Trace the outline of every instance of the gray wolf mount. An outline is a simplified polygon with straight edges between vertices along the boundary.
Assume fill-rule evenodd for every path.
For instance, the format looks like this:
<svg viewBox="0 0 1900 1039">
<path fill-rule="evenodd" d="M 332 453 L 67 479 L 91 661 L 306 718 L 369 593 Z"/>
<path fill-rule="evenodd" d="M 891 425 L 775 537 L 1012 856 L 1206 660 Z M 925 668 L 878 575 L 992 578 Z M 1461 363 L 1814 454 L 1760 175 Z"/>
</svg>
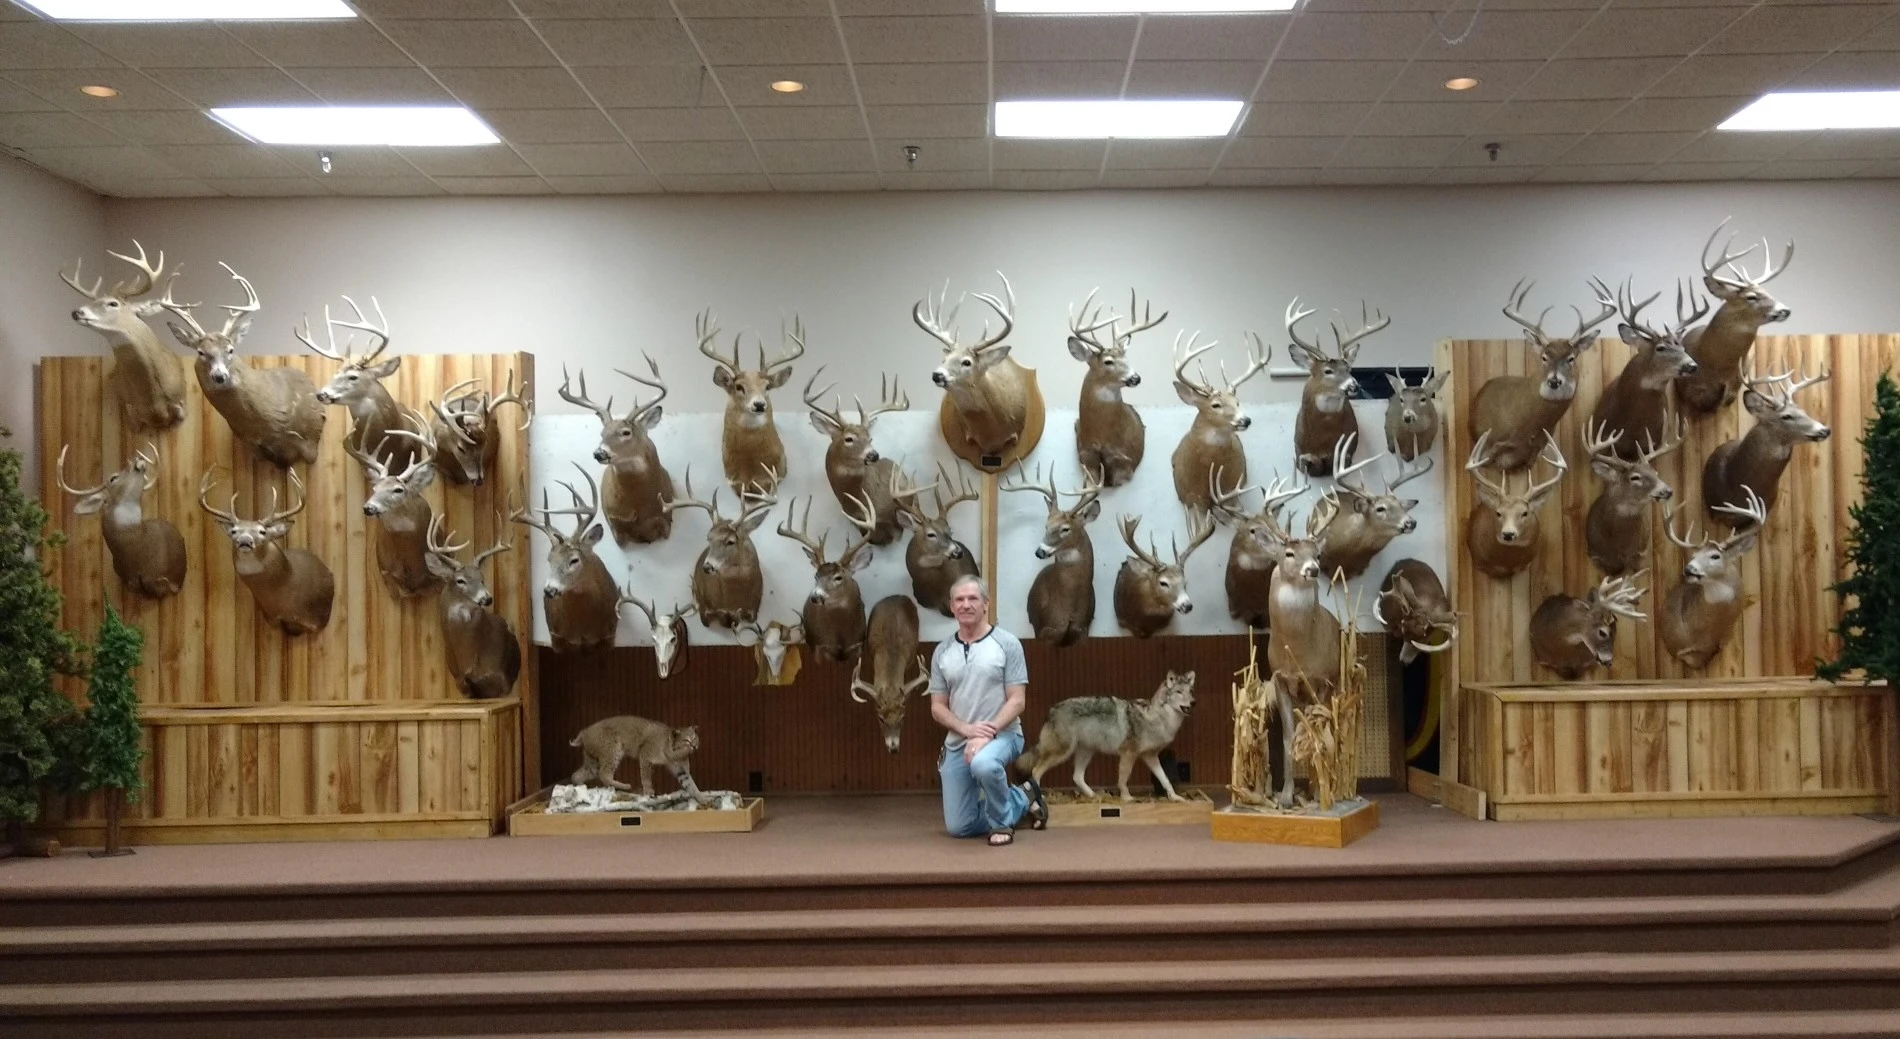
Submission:
<svg viewBox="0 0 1900 1039">
<path fill-rule="evenodd" d="M 1119 754 L 1118 784 L 1121 801 L 1134 801 L 1127 784 L 1136 758 L 1143 760 L 1170 800 L 1182 802 L 1157 757 L 1171 745 L 1193 703 L 1194 671 L 1178 674 L 1170 670 L 1157 692 L 1145 701 L 1102 696 L 1069 698 L 1054 704 L 1039 733 L 1037 744 L 1017 759 L 1018 770 L 1029 771 L 1039 784 L 1045 772 L 1073 755 L 1073 779 L 1078 790 L 1086 797 L 1097 796 L 1084 780 L 1088 764 L 1096 753 Z"/>
</svg>

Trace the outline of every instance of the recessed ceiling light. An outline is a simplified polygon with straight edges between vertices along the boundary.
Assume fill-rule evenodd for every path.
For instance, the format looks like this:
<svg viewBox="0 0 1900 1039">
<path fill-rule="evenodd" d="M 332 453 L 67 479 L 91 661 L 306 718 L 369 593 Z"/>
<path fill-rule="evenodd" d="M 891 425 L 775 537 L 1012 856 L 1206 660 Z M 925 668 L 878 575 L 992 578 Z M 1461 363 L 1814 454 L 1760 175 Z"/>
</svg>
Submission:
<svg viewBox="0 0 1900 1039">
<path fill-rule="evenodd" d="M 1454 91 L 1463 91 L 1475 88 L 1479 83 L 1479 79 L 1472 77 L 1457 77 L 1446 81 L 1445 85 L 1446 89 Z"/>
<path fill-rule="evenodd" d="M 356 17 L 356 13 L 342 0 L 17 0 L 23 5 L 55 20 L 92 21 L 272 20 L 342 19 Z"/>
<path fill-rule="evenodd" d="M 771 89 L 781 93 L 795 93 L 803 91 L 807 87 L 803 82 L 792 80 L 781 80 L 770 83 Z"/>
<path fill-rule="evenodd" d="M 1291 10 L 1299 0 L 995 0 L 995 12 L 1001 14 L 1177 14 L 1271 12 Z"/>
<path fill-rule="evenodd" d="M 120 90 L 106 85 L 86 85 L 78 88 L 81 93 L 97 98 L 110 98 L 120 96 Z"/>
<path fill-rule="evenodd" d="M 255 142 L 271 144 L 329 146 L 385 145 L 427 147 L 499 144 L 499 138 L 468 109 L 457 106 L 332 106 L 310 107 L 271 106 L 214 108 L 209 111 L 214 119 Z"/>
<path fill-rule="evenodd" d="M 1900 128 L 1900 90 L 1879 91 L 1799 92 L 1778 92 L 1766 94 L 1719 125 L 1717 129 L 1750 131 Z"/>
<path fill-rule="evenodd" d="M 1237 100 L 1058 100 L 1054 101 L 999 101 L 995 103 L 995 132 L 998 137 L 1093 139 L 1098 138 L 1187 138 L 1224 136 L 1232 129 L 1244 104 Z"/>
</svg>

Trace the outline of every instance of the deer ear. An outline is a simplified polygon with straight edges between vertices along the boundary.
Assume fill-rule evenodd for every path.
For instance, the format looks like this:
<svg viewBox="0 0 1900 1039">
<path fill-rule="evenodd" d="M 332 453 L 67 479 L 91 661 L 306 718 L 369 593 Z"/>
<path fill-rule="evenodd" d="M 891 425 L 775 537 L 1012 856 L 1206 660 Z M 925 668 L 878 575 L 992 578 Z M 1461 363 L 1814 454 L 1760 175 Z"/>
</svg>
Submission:
<svg viewBox="0 0 1900 1039">
<path fill-rule="evenodd" d="M 723 390 L 730 390 L 732 383 L 731 373 L 723 366 L 716 366 L 712 376 L 715 386 Z"/>
<path fill-rule="evenodd" d="M 814 410 L 808 412 L 811 424 L 820 434 L 828 437 L 832 435 L 835 427 L 825 415 Z"/>
<path fill-rule="evenodd" d="M 782 388 L 789 380 L 793 371 L 793 365 L 786 365 L 773 371 L 768 377 L 767 384 L 770 389 Z"/>
<path fill-rule="evenodd" d="M 195 349 L 196 338 L 184 328 L 175 322 L 167 321 L 166 327 L 180 344 L 189 349 Z"/>
<path fill-rule="evenodd" d="M 436 474 L 436 466 L 432 463 L 425 463 L 420 465 L 407 481 L 410 493 L 420 493 L 426 490 L 434 481 Z"/>
<path fill-rule="evenodd" d="M 1088 345 L 1075 336 L 1070 336 L 1067 340 L 1068 349 L 1073 359 L 1086 363 L 1091 360 L 1093 355 Z"/>
<path fill-rule="evenodd" d="M 1618 332 L 1621 339 L 1625 344 L 1635 348 L 1639 348 L 1648 344 L 1650 340 L 1642 331 L 1627 323 L 1619 323 Z"/>
<path fill-rule="evenodd" d="M 1078 518 L 1084 522 L 1091 522 L 1097 518 L 1100 514 L 1100 506 L 1099 501 L 1092 501 L 1078 516 Z"/>
<path fill-rule="evenodd" d="M 1355 342 L 1347 345 L 1342 352 L 1342 357 L 1348 365 L 1352 365 L 1355 361 L 1361 344 Z"/>
<path fill-rule="evenodd" d="M 594 524 L 581 536 L 581 540 L 584 545 L 591 547 L 599 543 L 604 535 L 604 527 L 599 524 Z"/>
<path fill-rule="evenodd" d="M 1501 503 L 1497 496 L 1488 489 L 1484 484 L 1474 482 L 1474 491 L 1481 504 L 1488 508 L 1495 510 L 1499 508 Z"/>
<path fill-rule="evenodd" d="M 764 521 L 769 511 L 768 509 L 762 509 L 745 518 L 740 528 L 748 534 L 756 530 Z"/>
<path fill-rule="evenodd" d="M 263 529 L 264 536 L 271 540 L 278 540 L 288 535 L 291 529 L 291 523 L 282 521 L 278 521 L 270 524 Z"/>
<path fill-rule="evenodd" d="M 1754 530 L 1736 540 L 1726 551 L 1728 555 L 1737 556 L 1745 554 L 1753 550 L 1758 543 L 1761 531 L 1761 527 L 1756 527 Z"/>
<path fill-rule="evenodd" d="M 142 318 L 155 315 L 163 311 L 163 305 L 159 301 L 147 300 L 134 305 L 133 310 L 136 315 Z"/>
<path fill-rule="evenodd" d="M 1705 276 L 1704 281 L 1706 289 L 1713 295 L 1726 301 L 1734 296 L 1734 290 L 1712 276 Z"/>
<path fill-rule="evenodd" d="M 1184 403 L 1191 407 L 1197 406 L 1201 399 L 1200 394 L 1190 385 L 1177 379 L 1173 384 L 1179 398 Z"/>
<path fill-rule="evenodd" d="M 87 495 L 73 504 L 73 512 L 78 515 L 89 515 L 99 512 L 104 505 L 106 500 L 104 492 Z"/>
<path fill-rule="evenodd" d="M 1288 358 L 1294 363 L 1304 368 L 1311 368 L 1315 362 L 1315 355 L 1304 346 L 1298 343 L 1294 343 L 1288 346 Z"/>
<path fill-rule="evenodd" d="M 1391 389 L 1391 400 L 1397 400 L 1401 391 L 1408 388 L 1403 379 L 1395 372 L 1387 372 L 1383 374 Z"/>
<path fill-rule="evenodd" d="M 1592 459 L 1591 468 L 1593 473 L 1600 478 L 1606 480 L 1614 480 L 1619 478 L 1620 474 L 1616 466 L 1608 460 L 1601 457 L 1597 457 Z"/>
<path fill-rule="evenodd" d="M 1417 507 L 1419 504 L 1419 499 L 1400 499 L 1401 508 L 1408 512 Z"/>
<path fill-rule="evenodd" d="M 247 315 L 240 319 L 234 327 L 230 338 L 233 346 L 237 345 L 249 332 L 252 321 L 251 316 Z"/>
<path fill-rule="evenodd" d="M 643 427 L 650 430 L 656 427 L 662 417 L 663 407 L 658 404 L 654 404 L 641 413 L 637 421 Z"/>
<path fill-rule="evenodd" d="M 1425 388 L 1429 395 L 1436 395 L 1443 387 L 1451 374 L 1449 370 L 1434 373 L 1425 383 Z"/>
<path fill-rule="evenodd" d="M 379 380 L 386 378 L 395 373 L 399 368 L 403 358 L 399 356 L 383 362 L 366 369 L 367 373 Z"/>
<path fill-rule="evenodd" d="M 444 561 L 433 552 L 425 552 L 424 559 L 428 572 L 440 580 L 447 582 L 453 579 L 455 574 L 455 568 Z"/>
<path fill-rule="evenodd" d="M 1742 395 L 1742 400 L 1746 411 L 1752 415 L 1771 415 L 1778 411 L 1776 404 L 1768 398 L 1751 388 L 1744 388 Z"/>
<path fill-rule="evenodd" d="M 976 364 L 978 371 L 984 371 L 996 366 L 1009 357 L 1011 348 L 1008 344 L 993 347 L 983 351 L 977 355 Z"/>
<path fill-rule="evenodd" d="M 872 553 L 867 549 L 862 549 L 852 555 L 849 561 L 849 568 L 851 572 L 861 571 L 870 564 Z"/>
</svg>

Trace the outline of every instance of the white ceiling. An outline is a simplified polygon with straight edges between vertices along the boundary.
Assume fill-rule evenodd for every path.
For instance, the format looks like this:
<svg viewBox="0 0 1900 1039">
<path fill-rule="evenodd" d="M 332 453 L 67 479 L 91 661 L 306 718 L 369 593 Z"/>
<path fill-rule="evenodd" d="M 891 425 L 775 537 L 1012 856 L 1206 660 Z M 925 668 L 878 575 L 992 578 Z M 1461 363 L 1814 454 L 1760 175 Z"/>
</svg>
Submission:
<svg viewBox="0 0 1900 1039">
<path fill-rule="evenodd" d="M 0 0 L 0 145 L 47 170 L 107 195 L 148 197 L 1124 188 L 1334 184 L 1422 184 L 1900 177 L 1900 131 L 1744 134 L 1712 132 L 1713 126 L 1767 89 L 1900 88 L 1900 3 L 1839 0 L 1486 0 L 1465 38 L 1475 0 L 1307 0 L 1289 15 L 1053 17 L 993 15 L 982 0 L 352 0 L 361 20 L 305 23 L 55 24 Z M 320 174 L 315 149 L 250 145 L 202 114 L 213 104 L 453 102 L 469 104 L 506 140 L 503 148 L 334 150 L 335 172 Z M 1225 140 L 1101 142 L 996 140 L 987 135 L 991 99 L 1103 96 L 1241 96 L 1251 101 L 1244 122 Z M 1452 94 L 1441 84 L 1461 74 L 1481 78 L 1478 89 Z M 790 77 L 810 84 L 802 94 L 775 94 L 767 84 Z M 99 101 L 76 91 L 98 82 L 123 94 Z M 914 169 L 903 158 L 908 144 L 921 148 Z"/>
</svg>

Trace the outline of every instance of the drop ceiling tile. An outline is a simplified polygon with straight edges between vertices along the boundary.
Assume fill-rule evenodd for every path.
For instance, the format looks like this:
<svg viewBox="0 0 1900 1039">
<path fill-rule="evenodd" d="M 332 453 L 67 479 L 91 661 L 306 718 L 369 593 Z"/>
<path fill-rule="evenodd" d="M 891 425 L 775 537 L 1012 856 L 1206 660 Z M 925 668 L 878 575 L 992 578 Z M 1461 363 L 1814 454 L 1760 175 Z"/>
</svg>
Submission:
<svg viewBox="0 0 1900 1039">
<path fill-rule="evenodd" d="M 1676 64 L 1676 58 L 1632 58 L 1626 59 L 1554 60 L 1528 80 L 1518 92 L 1517 99 L 1534 100 L 1624 99 L 1642 92 L 1645 85 L 1654 83 Z"/>
<path fill-rule="evenodd" d="M 403 67 L 349 68 L 304 68 L 287 70 L 291 76 L 325 101 L 340 104 L 446 103 L 452 100 L 450 93 L 427 70 L 411 65 Z"/>
<path fill-rule="evenodd" d="M 1711 40 L 1704 51 L 1711 55 L 1738 54 L 1779 54 L 1802 51 L 1826 51 L 1850 43 L 1891 13 L 1891 5 L 1881 4 L 1831 3 L 1817 6 L 1763 6 L 1752 9 L 1731 27 Z"/>
<path fill-rule="evenodd" d="M 762 171 L 750 145 L 742 141 L 732 142 L 664 142 L 642 143 L 640 150 L 649 167 L 662 176 L 663 181 L 672 175 L 685 174 L 756 174 Z"/>
<path fill-rule="evenodd" d="M 523 159 L 508 147 L 500 146 L 480 147 L 450 147 L 442 148 L 414 147 L 393 149 L 397 154 L 421 172 L 432 177 L 494 177 L 530 175 L 535 172 Z"/>
<path fill-rule="evenodd" d="M 331 193 L 326 186 L 306 177 L 262 177 L 258 178 L 220 178 L 205 181 L 222 195 L 233 197 L 263 197 L 270 198 L 326 196 Z"/>
<path fill-rule="evenodd" d="M 552 188 L 538 177 L 450 177 L 438 178 L 437 183 L 452 195 L 485 196 L 518 195 L 544 195 L 553 193 Z"/>
<path fill-rule="evenodd" d="M 1865 129 L 1818 132 L 1801 146 L 1799 158 L 1818 161 L 1900 159 L 1900 130 Z"/>
<path fill-rule="evenodd" d="M 1000 139 L 994 143 L 993 168 L 997 170 L 1087 170 L 1092 174 L 1100 170 L 1106 150 L 1106 142 L 1095 140 L 1056 140 Z"/>
<path fill-rule="evenodd" d="M 321 179 L 351 180 L 366 179 L 397 180 L 410 178 L 421 179 L 422 175 L 390 147 L 355 147 L 326 149 L 332 154 L 332 172 L 326 175 L 322 171 L 317 148 L 298 146 L 275 146 L 266 149 L 304 175 Z"/>
<path fill-rule="evenodd" d="M 1540 61 L 1436 61 L 1411 63 L 1392 81 L 1384 99 L 1390 101 L 1437 101 L 1454 99 L 1481 102 L 1509 99 L 1544 63 Z M 1444 83 L 1458 77 L 1473 77 L 1479 79 L 1479 85 L 1459 93 L 1446 89 Z"/>
<path fill-rule="evenodd" d="M 535 20 L 592 19 L 673 17 L 673 10 L 667 0 L 515 0 L 514 6 L 522 16 Z M 680 6 L 683 13 L 690 13 L 689 8 L 699 6 L 691 3 Z"/>
<path fill-rule="evenodd" d="M 883 177 L 884 188 L 894 190 L 931 191 L 978 190 L 990 187 L 990 174 L 986 171 L 943 172 L 907 171 L 900 170 Z"/>
<path fill-rule="evenodd" d="M 268 147 L 246 143 L 215 145 L 158 145 L 147 148 L 150 153 L 187 174 L 206 179 L 290 177 L 298 172 Z"/>
<path fill-rule="evenodd" d="M 1088 172 L 1061 170 L 1010 170 L 998 169 L 992 176 L 993 187 L 997 190 L 1024 191 L 1079 190 L 1096 187 L 1099 179 L 1098 174 L 1092 171 Z"/>
<path fill-rule="evenodd" d="M 516 17 L 510 0 L 351 0 L 352 5 L 361 13 L 372 18 L 445 19 L 504 19 Z"/>
<path fill-rule="evenodd" d="M 958 16 L 946 17 L 907 16 L 886 18 L 842 18 L 845 41 L 853 64 L 918 62 L 927 63 L 981 62 L 989 59 L 988 41 L 983 17 Z"/>
<path fill-rule="evenodd" d="M 1866 166 L 1854 174 L 1855 178 L 1900 179 L 1900 161 L 1877 161 Z"/>
<path fill-rule="evenodd" d="M 1259 100 L 1276 103 L 1291 102 L 1341 102 L 1378 100 L 1404 66 L 1400 61 L 1295 61 L 1275 60 L 1270 67 Z"/>
<path fill-rule="evenodd" d="M 1207 184 L 1209 177 L 1208 169 L 1120 169 L 1110 168 L 1101 175 L 1099 187 L 1110 189 L 1149 189 L 1200 188 Z"/>
<path fill-rule="evenodd" d="M 982 64 L 858 64 L 854 68 L 865 105 L 905 105 L 974 103 L 987 105 L 990 99 L 987 68 Z"/>
<path fill-rule="evenodd" d="M 194 103 L 208 107 L 231 105 L 281 104 L 307 104 L 319 100 L 315 95 L 283 72 L 273 68 L 213 69 L 179 69 L 153 70 L 151 76 L 164 86 Z"/>
<path fill-rule="evenodd" d="M 830 18 L 832 9 L 826 0 L 679 0 L 677 6 L 680 14 L 689 19 L 703 18 L 762 17 L 811 17 Z M 666 9 L 668 5 L 664 0 L 649 0 L 655 7 Z"/>
<path fill-rule="evenodd" d="M 1900 84 L 1900 53 L 1877 51 L 1837 52 L 1796 73 L 1779 86 L 1784 89 L 1891 89 Z"/>
<path fill-rule="evenodd" d="M 133 178 L 150 179 L 192 179 L 193 173 L 164 160 L 151 149 L 139 146 L 123 146 L 69 148 L 53 147 L 28 149 L 27 154 L 34 163 L 60 176 L 85 182 L 96 178 L 109 181 Z"/>
<path fill-rule="evenodd" d="M 665 192 L 684 194 L 717 193 L 762 193 L 771 191 L 771 182 L 762 174 L 727 174 L 708 173 L 696 174 L 670 175 L 660 178 Z"/>
<path fill-rule="evenodd" d="M 675 18 L 627 19 L 608 20 L 559 20 L 536 24 L 548 46 L 567 64 L 595 66 L 664 64 L 693 65 L 699 60 L 685 29 Z"/>
<path fill-rule="evenodd" d="M 504 139 L 514 144 L 569 143 L 596 143 L 620 140 L 620 133 L 605 115 L 594 109 L 484 109 L 480 113 L 481 118 Z"/>
<path fill-rule="evenodd" d="M 1726 181 L 1741 180 L 1762 164 L 1757 162 L 1711 162 L 1707 163 L 1666 163 L 1658 165 L 1643 176 L 1643 181 L 1670 182 L 1701 181 Z"/>
<path fill-rule="evenodd" d="M 742 140 L 745 134 L 738 120 L 728 107 L 701 106 L 685 108 L 645 109 L 614 109 L 608 113 L 628 138 L 638 143 L 653 141 L 701 141 Z"/>
<path fill-rule="evenodd" d="M 68 112 L 0 113 L 0 144 L 21 149 L 49 147 L 79 147 L 120 145 L 128 142 L 110 131 Z"/>
<path fill-rule="evenodd" d="M 1630 183 L 1639 180 L 1652 167 L 1642 164 L 1631 165 L 1573 166 L 1553 166 L 1539 170 L 1531 181 L 1539 183 Z"/>
<path fill-rule="evenodd" d="M 1810 134 L 1766 132 L 1758 133 L 1711 131 L 1700 136 L 1668 159 L 1672 162 L 1737 162 L 1742 161 L 1765 162 L 1779 159 L 1807 142 Z"/>
<path fill-rule="evenodd" d="M 987 9 L 987 0 L 834 0 L 834 5 L 839 15 L 845 17 L 880 17 L 904 15 L 953 15 L 982 16 Z"/>
<path fill-rule="evenodd" d="M 1139 18 L 1131 15 L 1115 16 L 999 17 L 993 22 L 993 55 L 997 61 L 1076 61 L 1105 60 L 1126 61 L 1134 44 Z"/>
<path fill-rule="evenodd" d="M 1339 150 L 1346 137 L 1254 137 L 1235 140 L 1221 162 L 1222 169 L 1233 167 L 1310 168 L 1316 169 L 1324 166 Z"/>
<path fill-rule="evenodd" d="M 335 195 L 357 197 L 416 197 L 445 196 L 447 192 L 429 179 L 414 175 L 407 177 L 331 177 L 324 180 L 323 185 Z"/>
<path fill-rule="evenodd" d="M 88 185 L 102 195 L 121 198 L 169 198 L 216 197 L 222 192 L 206 182 L 194 179 L 144 180 L 135 178 L 122 181 L 101 180 Z"/>
<path fill-rule="evenodd" d="M 1242 136 L 1323 137 L 1348 137 L 1373 105 L 1364 102 L 1342 103 L 1311 102 L 1299 104 L 1285 103 L 1265 103 L 1253 105 L 1244 119 L 1241 131 Z"/>
<path fill-rule="evenodd" d="M 832 107 L 770 108 L 739 108 L 739 117 L 745 127 L 746 134 L 756 141 L 777 140 L 800 140 L 823 141 L 849 139 L 864 141 L 868 136 L 864 114 L 857 107 Z"/>
<path fill-rule="evenodd" d="M 610 195 L 658 193 L 662 190 L 659 179 L 652 176 L 564 176 L 543 178 L 559 194 L 587 195 Z"/>
<path fill-rule="evenodd" d="M 1803 160 L 1783 160 L 1762 165 L 1748 175 L 1749 180 L 1806 180 L 1839 179 L 1853 176 L 1861 169 L 1870 164 L 1868 160 L 1823 161 Z"/>
<path fill-rule="evenodd" d="M 163 86 L 151 78 L 127 68 L 117 66 L 104 68 L 7 70 L 6 78 L 60 108 L 72 107 L 84 112 L 99 110 L 187 110 L 194 108 L 193 103 Z M 104 84 L 119 90 L 121 95 L 110 99 L 93 99 L 78 93 L 79 86 Z"/>
<path fill-rule="evenodd" d="M 1497 108 L 1485 125 L 1486 132 L 1510 134 L 1581 133 L 1590 131 L 1617 112 L 1624 102 L 1617 100 L 1606 99 L 1581 101 L 1514 101 Z"/>
<path fill-rule="evenodd" d="M 1376 168 L 1328 168 L 1320 171 L 1315 178 L 1315 184 L 1323 186 L 1384 186 L 1417 184 L 1432 172 L 1424 167 L 1402 167 Z"/>
<path fill-rule="evenodd" d="M 128 64 L 145 68 L 182 67 L 205 68 L 264 67 L 270 63 L 215 25 L 203 23 L 176 23 L 159 26 L 144 24 L 95 24 L 78 23 L 67 26 L 70 30 L 95 47 Z"/>
<path fill-rule="evenodd" d="M 1471 138 L 1453 150 L 1445 159 L 1446 166 L 1485 166 L 1541 167 L 1548 164 L 1583 140 L 1584 134 L 1539 134 L 1482 136 Z M 1497 143 L 1499 147 L 1497 159 L 1491 159 L 1486 143 Z"/>
<path fill-rule="evenodd" d="M 198 111 L 122 112 L 99 112 L 88 115 L 89 120 L 127 142 L 141 144 L 245 144 L 247 139 Z"/>
<path fill-rule="evenodd" d="M 1305 186 L 1313 185 L 1319 172 L 1317 168 L 1302 169 L 1296 168 L 1229 168 L 1223 167 L 1209 175 L 1208 185 L 1214 187 Z"/>
<path fill-rule="evenodd" d="M 652 66 L 576 67 L 572 72 L 604 108 L 668 107 L 724 103 L 709 75 L 697 65 L 656 65 Z"/>
<path fill-rule="evenodd" d="M 858 98 L 851 79 L 851 67 L 844 65 L 778 65 L 774 66 L 729 65 L 716 67 L 717 79 L 733 105 L 742 107 L 785 108 L 855 106 Z M 770 88 L 773 82 L 787 79 L 805 83 L 805 90 L 783 94 Z M 712 90 L 708 95 L 716 101 L 718 93 Z"/>
<path fill-rule="evenodd" d="M 1405 103 L 1385 102 L 1373 106 L 1366 118 L 1357 128 L 1356 134 L 1362 136 L 1398 136 L 1469 135 L 1482 127 L 1498 105 L 1457 102 L 1442 103 Z"/>
<path fill-rule="evenodd" d="M 541 176 L 599 176 L 645 174 L 646 169 L 632 149 L 624 144 L 595 143 L 523 146 L 518 149 L 520 156 Z"/>
<path fill-rule="evenodd" d="M 1643 132 L 1685 130 L 1710 130 L 1753 100 L 1743 97 L 1712 97 L 1708 98 L 1640 98 L 1629 103 L 1599 127 L 1603 132 Z"/>
<path fill-rule="evenodd" d="M 1139 60 L 1248 60 L 1264 63 L 1287 26 L 1288 19 L 1281 15 L 1258 14 L 1246 15 L 1207 14 L 1203 15 L 1149 15 L 1144 20 L 1136 54 Z"/>
<path fill-rule="evenodd" d="M 1564 164 L 1609 165 L 1644 163 L 1652 164 L 1664 161 L 1698 136 L 1696 132 L 1662 132 L 1658 133 L 1593 133 L 1560 158 Z"/>
<path fill-rule="evenodd" d="M 357 19 L 331 21 L 226 23 L 221 27 L 247 47 L 275 64 L 285 67 L 337 67 L 411 66 L 415 63 L 366 21 Z"/>
<path fill-rule="evenodd" d="M 775 190 L 783 192 L 864 192 L 880 190 L 880 178 L 874 173 L 793 173 L 789 174 L 775 174 L 772 179 Z"/>
<path fill-rule="evenodd" d="M 1126 71 L 1125 62 L 998 62 L 994 69 L 994 89 L 997 100 L 1024 99 L 1096 98 L 1119 96 Z"/>
<path fill-rule="evenodd" d="M 1900 51 L 1900 18 L 1890 17 L 1885 20 L 1872 26 L 1866 32 L 1843 45 L 1843 50 L 1852 51 Z"/>
<path fill-rule="evenodd" d="M 43 112 L 60 111 L 61 107 L 21 86 L 6 80 L 0 80 L 0 112 Z M 85 96 L 75 92 L 75 98 Z"/>
<path fill-rule="evenodd" d="M 477 109 L 493 107 L 528 107 L 573 108 L 590 107 L 589 99 L 566 69 L 552 68 L 445 68 L 435 70 L 436 74 L 457 98 Z"/>
<path fill-rule="evenodd" d="M 11 5 L 0 5 L 0 22 L 12 21 L 19 22 L 38 20 L 39 16 L 17 6 Z"/>
<path fill-rule="evenodd" d="M 1212 168 L 1226 146 L 1226 138 L 1184 140 L 1116 140 L 1108 150 L 1107 170 L 1197 170 L 1203 174 Z"/>
<path fill-rule="evenodd" d="M 1538 167 L 1530 166 L 1507 167 L 1445 166 L 1431 171 L 1420 183 L 1439 185 L 1521 183 L 1528 181 L 1537 171 Z"/>
<path fill-rule="evenodd" d="M 1132 98 L 1222 98 L 1244 100 L 1250 97 L 1264 70 L 1264 63 L 1237 61 L 1163 61 L 1137 60 L 1128 71 L 1128 81 L 1125 96 Z"/>
<path fill-rule="evenodd" d="M 1708 42 L 1735 20 L 1740 11 L 1735 8 L 1714 7 L 1623 10 L 1605 11 L 1589 22 L 1563 47 L 1562 56 L 1567 59 L 1605 57 L 1682 56 L 1692 53 Z"/>
<path fill-rule="evenodd" d="M 903 143 L 916 144 L 920 150 L 915 166 L 906 165 L 900 144 L 895 141 L 880 142 L 879 164 L 886 173 L 987 171 L 990 167 L 991 142 L 984 138 L 937 138 L 906 138 Z"/>
<path fill-rule="evenodd" d="M 1422 167 L 1428 168 L 1437 166 L 1465 139 L 1461 136 L 1433 136 L 1429 137 L 1363 137 L 1347 140 L 1332 157 L 1327 167 L 1379 169 Z"/>
<path fill-rule="evenodd" d="M 1692 56 L 1643 92 L 1648 97 L 1755 96 L 1774 88 L 1822 57 L 1819 53 L 1789 53 L 1769 55 Z"/>
<path fill-rule="evenodd" d="M 433 68 L 496 68 L 550 66 L 556 64 L 555 57 L 540 41 L 526 22 L 517 18 L 504 20 L 379 20 L 376 25 L 416 61 Z"/>
<path fill-rule="evenodd" d="M 1318 13 L 1304 12 L 1290 24 L 1280 45 L 1279 57 L 1288 60 L 1327 60 L 1410 59 L 1433 29 L 1429 16 L 1421 12 L 1386 12 Z"/>
<path fill-rule="evenodd" d="M 868 140 L 862 138 L 855 140 L 811 141 L 782 140 L 757 142 L 756 147 L 765 169 L 775 177 L 780 174 L 871 173 L 877 170 L 878 164 Z"/>
<path fill-rule="evenodd" d="M 117 60 L 67 31 L 66 27 L 37 21 L 0 23 L 0 65 L 10 71 L 18 69 L 105 68 L 121 64 Z"/>
<path fill-rule="evenodd" d="M 885 105 L 868 107 L 866 111 L 873 135 L 882 138 L 926 137 L 930 138 L 983 137 L 988 133 L 989 109 L 987 105 Z"/>
<path fill-rule="evenodd" d="M 1446 44 L 1427 28 L 1428 39 L 1418 58 L 1429 61 L 1542 59 L 1554 56 L 1563 45 L 1590 21 L 1593 12 L 1587 9 L 1509 10 L 1495 9 L 1487 5 L 1469 35 L 1459 45 Z M 1443 17 L 1447 34 L 1454 36 L 1467 24 L 1470 9 L 1460 7 Z"/>
<path fill-rule="evenodd" d="M 829 19 L 797 18 L 732 18 L 702 20 L 689 23 L 692 35 L 704 52 L 707 60 L 716 65 L 759 65 L 777 63 L 800 64 L 836 64 L 845 62 L 845 54 L 834 25 Z"/>
</svg>

